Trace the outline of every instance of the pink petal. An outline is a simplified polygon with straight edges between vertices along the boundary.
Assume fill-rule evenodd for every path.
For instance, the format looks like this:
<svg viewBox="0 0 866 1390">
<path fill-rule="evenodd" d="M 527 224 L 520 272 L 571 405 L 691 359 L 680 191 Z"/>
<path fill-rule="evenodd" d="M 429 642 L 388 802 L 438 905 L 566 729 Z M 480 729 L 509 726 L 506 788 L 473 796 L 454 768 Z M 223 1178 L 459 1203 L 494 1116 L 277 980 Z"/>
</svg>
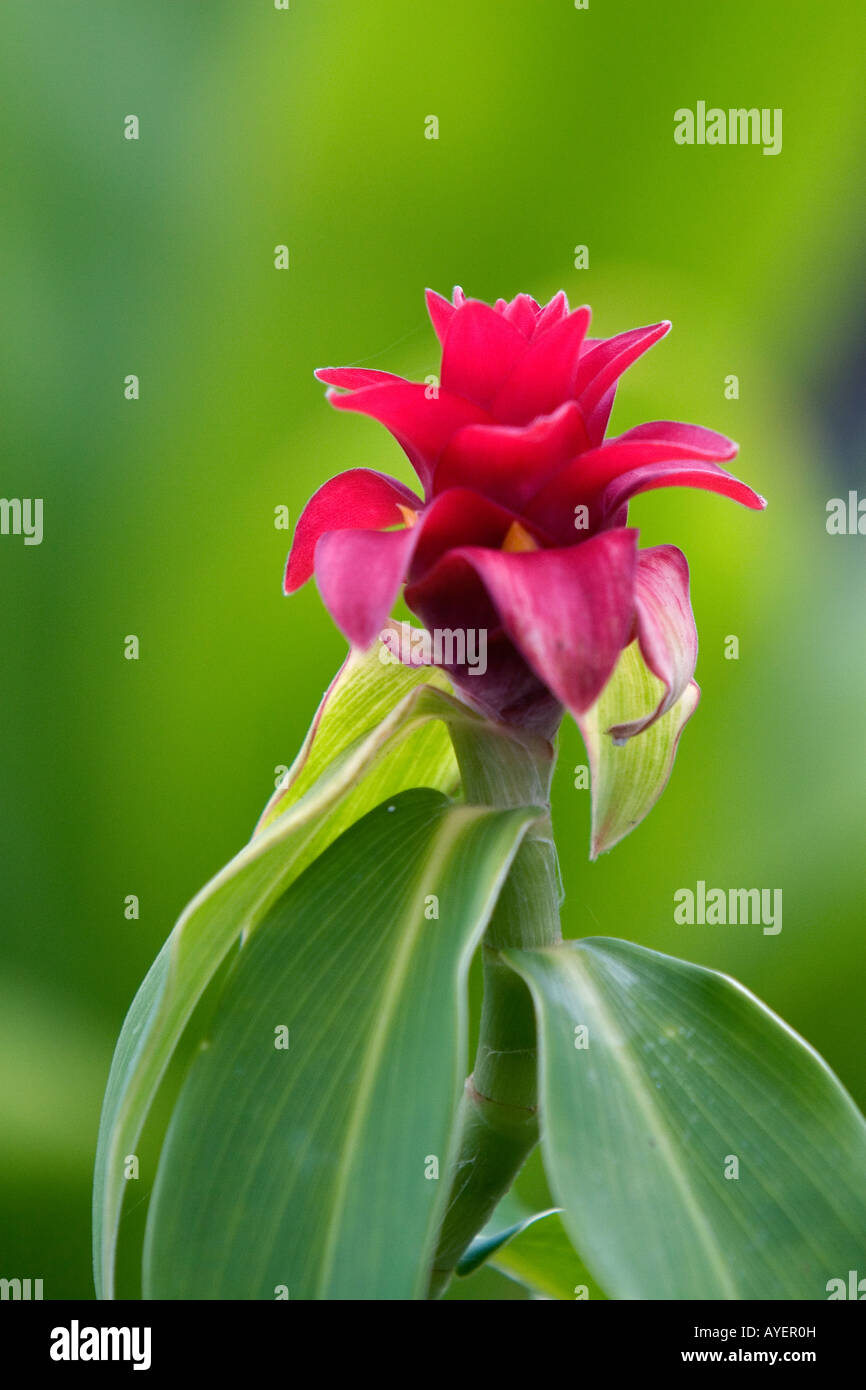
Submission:
<svg viewBox="0 0 866 1390">
<path fill-rule="evenodd" d="M 351 390 L 361 389 L 365 387 L 398 383 L 406 383 L 406 379 L 388 372 L 371 369 L 347 367 L 349 368 L 317 368 L 314 374 L 318 380 L 331 386 Z"/>
<path fill-rule="evenodd" d="M 562 404 L 575 396 L 575 381 L 586 329 L 590 320 L 590 311 L 585 305 L 550 327 L 543 335 L 535 337 L 498 392 L 493 403 L 492 410 L 497 419 L 508 424 L 525 424 L 537 416 L 549 414 Z"/>
<path fill-rule="evenodd" d="M 646 465 L 624 473 L 609 484 L 600 498 L 601 510 L 606 518 L 639 493 L 666 487 L 693 487 L 722 495 L 752 509 L 761 510 L 766 508 L 766 499 L 726 471 L 710 461 L 696 460 L 690 462 L 669 462 Z M 539 516 L 539 525 L 544 523 Z"/>
<path fill-rule="evenodd" d="M 494 423 L 492 418 L 477 406 L 440 388 L 435 396 L 424 384 L 400 382 L 370 386 L 346 395 L 329 392 L 328 399 L 335 408 L 369 415 L 385 425 L 396 437 L 412 462 L 425 488 L 429 485 L 435 464 L 445 446 L 456 431 L 470 424 Z"/>
<path fill-rule="evenodd" d="M 567 402 L 552 414 L 539 417 L 526 427 L 471 425 L 456 434 L 445 449 L 433 476 L 433 492 L 438 493 L 447 488 L 465 485 L 518 510 L 539 490 L 551 475 L 575 454 L 589 446 L 580 408 L 573 402 Z"/>
<path fill-rule="evenodd" d="M 502 630 L 499 617 L 483 583 L 468 561 L 462 557 L 462 551 L 453 551 L 446 548 L 437 563 L 419 578 L 405 586 L 404 597 L 407 605 L 429 629 L 483 629 L 487 631 L 489 643 L 493 633 Z"/>
<path fill-rule="evenodd" d="M 623 742 L 646 729 L 674 705 L 692 681 L 697 654 L 697 633 L 690 601 L 688 564 L 683 554 L 675 546 L 663 545 L 639 552 L 635 591 L 636 631 L 642 654 L 649 669 L 666 687 L 657 709 L 644 717 L 614 726 L 608 730 L 615 742 Z"/>
<path fill-rule="evenodd" d="M 333 530 L 321 535 L 315 549 L 315 575 L 323 599 L 337 626 L 354 646 L 366 649 L 382 629 L 407 576 L 429 570 L 443 555 L 470 538 L 482 546 L 491 545 L 497 549 L 480 553 L 497 553 L 514 515 L 479 496 L 459 488 L 440 495 L 424 512 L 414 526 L 390 532 L 361 529 Z M 489 601 L 480 586 L 473 599 L 473 585 L 462 585 L 457 596 L 458 624 L 488 627 L 493 615 Z M 479 618 L 478 601 L 484 606 Z"/>
<path fill-rule="evenodd" d="M 536 300 L 528 294 L 519 294 L 505 307 L 504 316 L 528 339 L 533 333 L 540 307 Z"/>
<path fill-rule="evenodd" d="M 588 342 L 577 375 L 576 388 L 581 395 L 588 393 L 591 403 L 596 402 L 635 360 L 669 332 L 671 325 L 669 321 L 661 321 L 656 324 L 635 328 L 609 338 L 594 340 L 592 347 Z"/>
<path fill-rule="evenodd" d="M 424 574 L 451 548 L 470 542 L 498 549 L 514 519 L 513 514 L 480 496 L 460 488 L 441 494 L 422 512 L 416 524 L 403 530 L 383 532 L 364 529 L 331 530 L 320 537 L 315 552 L 315 573 L 322 597 L 338 627 L 353 645 L 365 648 L 378 635 L 406 579 Z M 478 585 L 473 574 L 470 587 L 460 588 L 457 623 L 467 625 L 473 605 L 472 585 Z M 492 611 L 482 590 L 479 594 L 484 606 L 484 621 L 473 621 L 472 626 L 488 626 Z"/>
<path fill-rule="evenodd" d="M 502 383 L 526 351 L 526 338 L 504 315 L 478 300 L 469 300 L 454 313 L 443 347 L 441 378 L 443 390 L 484 406 L 489 405 Z"/>
<path fill-rule="evenodd" d="M 700 427 L 660 422 L 651 426 L 641 426 L 576 457 L 549 481 L 525 507 L 525 515 L 551 535 L 563 540 L 571 537 L 575 506 L 582 503 L 589 507 L 591 532 L 602 524 L 609 524 L 614 513 L 639 492 L 667 486 L 692 486 L 716 492 L 755 509 L 765 506 L 763 498 L 711 460 L 715 457 L 731 458 L 738 447 L 725 437 Z M 668 438 L 660 437 L 667 430 Z"/>
<path fill-rule="evenodd" d="M 673 421 L 654 421 L 641 424 L 625 432 L 610 442 L 620 442 L 646 440 L 654 443 L 658 441 L 685 451 L 677 454 L 668 453 L 667 457 L 705 458 L 715 460 L 730 460 L 737 454 L 739 446 L 732 440 L 720 433 L 701 426 Z"/>
<path fill-rule="evenodd" d="M 739 450 L 737 444 L 722 434 L 699 426 L 675 422 L 659 421 L 642 424 L 584 454 L 575 464 L 575 475 L 579 475 L 582 489 L 587 499 L 600 493 L 614 480 L 657 464 L 694 463 L 699 467 L 710 463 L 709 475 L 716 474 L 716 482 L 695 484 L 720 491 L 752 507 L 757 495 L 723 470 L 714 468 L 715 460 L 731 460 Z M 617 488 L 612 494 L 616 506 L 633 494 L 631 490 L 621 493 Z M 732 490 L 726 491 L 729 483 Z"/>
<path fill-rule="evenodd" d="M 569 314 L 569 306 L 566 293 L 561 290 L 541 309 L 536 322 L 533 336 L 537 337 Z"/>
<path fill-rule="evenodd" d="M 617 387 L 615 382 L 602 397 L 596 406 L 591 410 L 588 421 L 588 431 L 591 435 L 593 444 L 598 444 L 603 441 L 607 428 L 615 399 Z"/>
<path fill-rule="evenodd" d="M 440 493 L 424 510 L 417 524 L 418 537 L 412 563 L 410 578 L 413 582 L 431 568 L 445 552 L 466 545 L 500 548 L 513 522 L 520 519 L 513 511 L 468 488 L 454 487 Z"/>
<path fill-rule="evenodd" d="M 575 482 L 578 478 L 583 492 L 587 499 L 599 493 L 611 482 L 624 474 L 656 464 L 684 461 L 702 463 L 734 457 L 738 447 L 725 437 L 694 426 L 683 426 L 680 431 L 672 429 L 668 438 L 652 435 L 645 436 L 639 433 L 644 427 L 639 427 L 583 453 L 570 464 Z"/>
<path fill-rule="evenodd" d="M 320 537 L 315 554 L 316 580 L 323 600 L 337 625 L 352 645 L 364 649 L 373 642 L 381 630 L 399 593 L 416 541 L 418 527 L 414 526 L 395 531 L 353 530 L 334 530 Z"/>
<path fill-rule="evenodd" d="M 608 531 L 580 545 L 564 549 L 517 553 L 467 547 L 447 553 L 429 577 L 429 582 L 451 578 L 457 591 L 461 583 L 461 564 L 470 565 L 482 581 L 506 631 L 533 671 L 561 703 L 578 715 L 590 707 L 602 692 L 633 627 L 637 532 L 633 530 Z M 414 605 L 414 598 L 407 592 L 407 600 Z"/>
<path fill-rule="evenodd" d="M 487 670 L 482 676 L 474 675 L 471 669 L 448 668 L 451 679 L 460 693 L 487 715 L 552 740 L 562 719 L 562 706 L 532 671 L 506 634 L 500 629 L 490 633 L 487 642 Z"/>
<path fill-rule="evenodd" d="M 291 593 L 303 585 L 313 572 L 314 555 L 317 542 L 325 532 L 347 528 L 385 527 L 398 525 L 402 519 L 398 504 L 417 509 L 423 505 L 411 490 L 393 478 L 368 469 L 354 469 L 338 475 L 324 484 L 306 505 L 297 524 L 284 578 L 284 593 Z"/>
<path fill-rule="evenodd" d="M 486 648 L 486 670 L 482 673 L 467 665 L 449 665 L 445 667 L 455 687 L 468 702 L 490 718 L 539 734 L 551 741 L 562 718 L 562 706 L 531 670 L 502 629 L 488 630 Z M 455 626 L 444 619 L 433 609 L 421 615 L 428 632 Z"/>
<path fill-rule="evenodd" d="M 581 403 L 594 444 L 600 442 L 607 424 L 613 399 L 611 391 L 624 371 L 656 342 L 670 330 L 670 321 L 663 321 L 657 324 L 631 330 L 602 341 L 584 352 L 577 374 L 574 392 Z"/>
<path fill-rule="evenodd" d="M 448 328 L 455 312 L 455 306 L 449 301 L 431 289 L 427 289 L 425 293 L 427 308 L 435 332 L 440 344 L 444 343 Z"/>
</svg>

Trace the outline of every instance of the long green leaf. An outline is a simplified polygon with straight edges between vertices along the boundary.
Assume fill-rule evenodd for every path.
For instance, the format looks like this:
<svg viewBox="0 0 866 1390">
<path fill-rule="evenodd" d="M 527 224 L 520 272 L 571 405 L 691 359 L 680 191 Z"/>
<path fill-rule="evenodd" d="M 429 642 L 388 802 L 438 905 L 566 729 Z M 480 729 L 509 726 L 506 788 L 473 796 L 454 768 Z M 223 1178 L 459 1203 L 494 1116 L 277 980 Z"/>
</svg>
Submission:
<svg viewBox="0 0 866 1390">
<path fill-rule="evenodd" d="M 380 643 L 365 653 L 352 650 L 324 696 L 299 753 L 262 813 L 255 832 L 259 834 L 302 797 L 330 770 L 349 754 L 365 736 L 375 732 L 406 696 L 420 688 L 451 692 L 451 686 L 441 671 L 433 667 L 416 668 L 381 662 L 378 655 L 383 649 Z M 452 786 L 457 784 L 457 772 L 446 731 L 434 723 L 425 732 L 431 755 L 452 767 Z"/>
<path fill-rule="evenodd" d="M 491 1258 L 490 1266 L 522 1283 L 538 1297 L 559 1301 L 605 1300 L 606 1296 L 586 1268 L 569 1239 L 560 1213 L 556 1212 L 544 1220 L 529 1224 Z"/>
<path fill-rule="evenodd" d="M 224 988 L 211 1038 L 193 1063 L 176 1106 L 161 1157 L 149 1214 L 145 1256 L 145 1297 L 180 1299 L 401 1299 L 423 1297 L 444 1200 L 466 1049 L 466 972 L 520 840 L 539 812 L 456 806 L 437 792 L 412 790 L 382 805 L 344 833 L 285 893 L 243 948 Z"/>
<path fill-rule="evenodd" d="M 553 1208 L 537 1212 L 516 1212 L 506 1224 L 502 1224 L 506 1216 L 501 1202 L 492 1220 L 471 1243 L 458 1262 L 456 1269 L 457 1276 L 464 1278 L 471 1274 L 534 1224 L 557 1214 L 558 1209 Z"/>
<path fill-rule="evenodd" d="M 751 993 L 726 976 L 622 941 L 592 939 L 540 950 L 504 953 L 534 994 L 540 1027 L 544 1158 L 550 1184 L 576 1248 L 610 1295 L 622 1299 L 826 1299 L 827 1282 L 861 1266 L 866 1245 L 866 1123 L 841 1084 L 818 1055 Z"/>
<path fill-rule="evenodd" d="M 424 785 L 451 792 L 457 783 L 456 759 L 442 721 L 473 720 L 471 711 L 428 682 L 436 673 L 380 664 L 375 652 L 349 659 L 323 701 L 303 751 L 252 841 L 200 891 L 184 912 L 144 980 L 128 1012 L 115 1051 L 103 1105 L 94 1176 L 93 1227 L 96 1296 L 113 1298 L 115 1249 L 124 1189 L 124 1162 L 135 1146 L 158 1085 L 198 1002 L 238 937 L 252 929 L 293 879 L 345 829 L 383 799 L 411 786 Z"/>
<path fill-rule="evenodd" d="M 461 1279 L 466 1279 L 486 1264 L 522 1284 L 537 1297 L 560 1301 L 605 1299 L 604 1295 L 581 1262 L 564 1228 L 558 1207 L 534 1212 L 512 1191 L 502 1199 L 487 1226 L 471 1244 L 458 1264 L 457 1272 Z"/>
<path fill-rule="evenodd" d="M 636 640 L 622 652 L 614 673 L 596 704 L 578 721 L 589 756 L 592 804 L 591 857 L 594 858 L 613 847 L 647 816 L 669 780 L 681 732 L 697 706 L 700 691 L 692 681 L 675 705 L 645 731 L 617 745 L 606 731 L 621 723 L 644 716 L 657 707 L 665 688 L 645 664 Z"/>
</svg>

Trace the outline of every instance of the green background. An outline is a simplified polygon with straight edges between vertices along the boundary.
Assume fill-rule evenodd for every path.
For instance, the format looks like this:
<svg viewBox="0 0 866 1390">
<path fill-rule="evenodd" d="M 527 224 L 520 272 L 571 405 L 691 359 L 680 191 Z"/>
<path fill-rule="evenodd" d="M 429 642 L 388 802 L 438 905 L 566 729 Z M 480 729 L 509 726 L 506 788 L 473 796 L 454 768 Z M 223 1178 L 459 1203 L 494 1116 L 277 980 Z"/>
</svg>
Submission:
<svg viewBox="0 0 866 1390">
<path fill-rule="evenodd" d="M 825 503 L 862 482 L 864 321 L 862 53 L 866 21 L 850 4 L 735 0 L 723 6 L 522 0 L 366 0 L 293 0 L 287 13 L 262 0 L 6 0 L 2 10 L 3 173 L 2 495 L 45 498 L 44 544 L 0 536 L 2 691 L 2 968 L 0 972 L 0 1276 L 44 1278 L 45 1297 L 90 1296 L 89 1190 L 100 1101 L 115 1037 L 135 988 L 186 900 L 244 842 L 345 650 L 311 587 L 289 601 L 279 591 L 289 536 L 274 527 L 274 507 L 288 505 L 293 524 L 308 494 L 335 471 L 366 464 L 411 479 L 400 449 L 378 425 L 329 410 L 311 373 L 317 365 L 363 363 L 421 378 L 439 367 L 421 296 L 426 284 L 489 299 L 522 291 L 592 303 L 596 336 L 669 316 L 674 332 L 623 380 L 610 429 L 660 417 L 704 423 L 741 441 L 737 472 L 770 499 L 763 515 L 700 492 L 650 493 L 631 506 L 644 543 L 680 543 L 691 563 L 703 701 L 684 735 L 670 787 L 648 821 L 598 864 L 588 864 L 588 792 L 574 790 L 572 769 L 585 759 L 576 729 L 565 725 L 554 810 L 567 890 L 565 933 L 618 935 L 734 973 L 821 1050 L 862 1105 L 866 1100 L 863 1011 L 863 536 L 828 536 Z M 674 145 L 673 111 L 697 103 L 783 108 L 783 153 Z M 711 886 L 783 888 L 784 928 L 675 926 L 672 893 L 701 879 Z M 153 1178 L 148 1154 L 126 1226 L 134 1231 Z M 140 895 L 141 920 L 124 919 L 124 897 Z M 124 400 L 126 374 L 140 376 L 141 399 Z M 290 270 L 274 269 L 274 246 L 290 246 Z M 140 637 L 140 660 L 124 660 L 125 635 Z M 122 138 L 127 114 L 140 117 L 140 140 Z M 589 245 L 589 269 L 574 269 L 574 245 Z M 724 399 L 729 373 L 740 376 L 740 400 Z M 429 114 L 440 119 L 439 141 L 423 138 Z M 723 657 L 729 634 L 739 637 L 739 661 Z"/>
</svg>

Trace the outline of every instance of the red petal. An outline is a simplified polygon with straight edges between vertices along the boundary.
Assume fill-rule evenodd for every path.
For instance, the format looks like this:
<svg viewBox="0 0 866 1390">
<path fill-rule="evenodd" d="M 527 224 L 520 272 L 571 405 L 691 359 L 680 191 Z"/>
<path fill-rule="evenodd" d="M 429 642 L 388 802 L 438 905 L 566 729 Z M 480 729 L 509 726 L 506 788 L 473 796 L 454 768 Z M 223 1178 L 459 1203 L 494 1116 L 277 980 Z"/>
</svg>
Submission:
<svg viewBox="0 0 866 1390">
<path fill-rule="evenodd" d="M 605 435 L 615 399 L 617 387 L 615 383 L 604 395 L 591 412 L 588 421 L 588 430 L 591 434 L 593 443 L 598 444 L 603 440 Z"/>
<path fill-rule="evenodd" d="M 609 483 L 625 474 L 657 464 L 684 461 L 701 463 L 710 462 L 718 458 L 733 458 L 738 447 L 725 437 L 694 426 L 673 427 L 668 438 L 654 435 L 644 437 L 638 433 L 646 427 L 641 426 L 582 454 L 569 465 L 575 481 L 579 480 L 584 497 L 590 498 L 601 492 Z"/>
<path fill-rule="evenodd" d="M 526 427 L 472 425 L 458 432 L 447 446 L 436 468 L 433 481 L 433 492 L 438 493 L 449 487 L 464 485 L 519 511 L 551 475 L 576 453 L 589 446 L 581 412 L 576 403 L 568 402 L 550 415 L 539 417 Z"/>
<path fill-rule="evenodd" d="M 535 337 L 497 394 L 491 410 L 497 419 L 508 424 L 525 424 L 539 415 L 549 414 L 562 404 L 575 396 L 575 381 L 586 329 L 590 320 L 590 310 L 584 306 L 552 326 L 541 336 Z"/>
<path fill-rule="evenodd" d="M 561 290 L 541 310 L 536 321 L 534 332 L 534 337 L 538 337 L 542 333 L 569 315 L 569 306 L 566 293 Z"/>
<path fill-rule="evenodd" d="M 455 306 L 449 301 L 431 289 L 427 289 L 425 293 L 427 308 L 435 332 L 440 344 L 444 343 L 448 328 L 455 312 Z"/>
<path fill-rule="evenodd" d="M 515 518 L 511 512 L 466 489 L 454 489 L 439 495 L 421 514 L 417 524 L 400 531 L 332 530 L 321 536 L 315 551 L 315 571 L 322 598 L 344 635 L 356 646 L 365 647 L 378 635 L 407 576 L 424 574 L 447 552 L 466 544 L 498 549 Z M 458 623 L 466 625 L 473 598 L 464 588 L 460 594 Z M 489 605 L 484 598 L 484 622 L 474 621 L 473 626 L 487 626 L 490 615 Z"/>
<path fill-rule="evenodd" d="M 331 386 L 351 390 L 361 389 L 370 386 L 400 383 L 405 383 L 406 379 L 388 372 L 370 369 L 346 367 L 348 368 L 317 368 L 314 374 L 318 380 Z"/>
<path fill-rule="evenodd" d="M 680 457 L 701 458 L 716 460 L 730 460 L 737 454 L 739 445 L 720 433 L 697 425 L 672 421 L 654 421 L 644 423 L 629 430 L 610 442 L 645 440 L 653 443 L 657 441 L 687 451 L 681 454 L 667 454 L 669 458 Z"/>
<path fill-rule="evenodd" d="M 479 576 L 459 551 L 446 550 L 437 563 L 418 580 L 407 585 L 403 594 L 407 605 L 429 629 L 439 628 L 487 630 L 489 643 L 493 634 L 501 630 L 499 616 Z"/>
<path fill-rule="evenodd" d="M 697 654 L 697 633 L 689 596 L 689 573 L 686 558 L 675 546 L 664 545 L 639 552 L 635 591 L 636 627 L 641 651 L 648 667 L 667 687 L 657 708 L 645 717 L 615 726 L 608 730 L 615 742 L 622 742 L 646 729 L 675 704 L 692 680 Z"/>
<path fill-rule="evenodd" d="M 398 503 L 416 509 L 423 505 L 411 490 L 396 480 L 369 469 L 354 469 L 339 475 L 325 483 L 314 495 L 303 510 L 297 524 L 284 578 L 284 593 L 292 593 L 304 584 L 313 572 L 314 554 L 317 542 L 325 532 L 354 527 L 384 527 L 398 525 L 401 519 Z"/>
<path fill-rule="evenodd" d="M 581 404 L 594 443 L 600 442 L 606 428 L 613 399 L 611 391 L 624 371 L 656 342 L 670 330 L 670 321 L 663 321 L 657 324 L 631 330 L 599 342 L 584 352 L 577 374 L 575 392 Z"/>
<path fill-rule="evenodd" d="M 667 486 L 693 486 L 716 492 L 755 509 L 766 505 L 757 493 L 711 461 L 715 458 L 730 458 L 738 447 L 724 436 L 696 426 L 659 422 L 641 426 L 576 457 L 548 482 L 525 507 L 526 516 L 559 539 L 571 538 L 575 505 L 582 503 L 590 508 L 590 531 L 609 521 L 618 508 L 639 492 Z"/>
<path fill-rule="evenodd" d="M 431 573 L 428 580 L 441 586 L 449 578 L 459 587 L 463 564 L 471 566 L 483 583 L 509 636 L 534 672 L 558 700 L 578 715 L 590 707 L 602 692 L 633 627 L 637 532 L 632 529 L 606 532 L 578 546 L 565 549 L 515 553 L 468 547 L 448 552 Z"/>
<path fill-rule="evenodd" d="M 479 300 L 470 300 L 456 311 L 451 321 L 443 348 L 441 379 L 444 390 L 484 406 L 488 405 L 505 379 L 527 349 L 526 337 L 502 315 Z"/>
<path fill-rule="evenodd" d="M 633 329 L 606 339 L 596 340 L 592 346 L 587 345 L 577 376 L 576 385 L 578 392 L 588 394 L 591 403 L 597 402 L 603 394 L 635 360 L 669 332 L 671 325 L 669 321 L 661 321 L 656 324 Z"/>
<path fill-rule="evenodd" d="M 510 322 L 528 339 L 533 333 L 540 307 L 536 300 L 528 294 L 519 294 L 505 307 L 504 314 L 505 318 Z"/>
<path fill-rule="evenodd" d="M 396 531 L 350 530 L 329 531 L 319 539 L 315 554 L 316 580 L 324 602 L 338 627 L 354 647 L 367 648 L 379 634 L 399 593 L 417 537 L 416 526 Z"/>
<path fill-rule="evenodd" d="M 643 492 L 660 488 L 678 486 L 693 487 L 719 494 L 755 510 L 766 509 L 766 499 L 722 468 L 709 461 L 696 460 L 692 462 L 669 462 L 643 466 L 622 474 L 609 484 L 599 501 L 603 515 L 608 517 L 631 498 Z"/>
<path fill-rule="evenodd" d="M 513 511 L 467 488 L 455 487 L 442 492 L 426 507 L 417 524 L 418 536 L 412 564 L 411 578 L 413 582 L 430 569 L 445 552 L 466 545 L 500 548 L 513 522 L 520 519 Z"/>
<path fill-rule="evenodd" d="M 435 464 L 445 446 L 456 431 L 470 424 L 493 423 L 491 417 L 477 406 L 440 388 L 435 396 L 424 384 L 400 382 L 371 386 L 345 395 L 329 392 L 328 399 L 336 408 L 366 414 L 376 419 L 392 432 L 406 452 L 425 487 L 429 485 Z"/>
</svg>

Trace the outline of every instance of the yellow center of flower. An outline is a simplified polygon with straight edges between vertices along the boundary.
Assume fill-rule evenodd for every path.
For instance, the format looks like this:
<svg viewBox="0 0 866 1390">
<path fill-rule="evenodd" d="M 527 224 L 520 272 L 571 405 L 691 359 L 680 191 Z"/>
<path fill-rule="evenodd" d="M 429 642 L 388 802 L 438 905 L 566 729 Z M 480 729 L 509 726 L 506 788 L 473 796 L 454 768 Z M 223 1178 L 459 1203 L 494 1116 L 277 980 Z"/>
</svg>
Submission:
<svg viewBox="0 0 866 1390">
<path fill-rule="evenodd" d="M 408 527 L 414 526 L 418 520 L 418 512 L 411 508 L 402 504 L 396 504 L 403 517 L 405 522 Z"/>
<path fill-rule="evenodd" d="M 516 553 L 536 551 L 540 548 L 532 536 L 521 523 L 515 520 L 511 524 L 500 548 L 507 553 Z"/>
</svg>

